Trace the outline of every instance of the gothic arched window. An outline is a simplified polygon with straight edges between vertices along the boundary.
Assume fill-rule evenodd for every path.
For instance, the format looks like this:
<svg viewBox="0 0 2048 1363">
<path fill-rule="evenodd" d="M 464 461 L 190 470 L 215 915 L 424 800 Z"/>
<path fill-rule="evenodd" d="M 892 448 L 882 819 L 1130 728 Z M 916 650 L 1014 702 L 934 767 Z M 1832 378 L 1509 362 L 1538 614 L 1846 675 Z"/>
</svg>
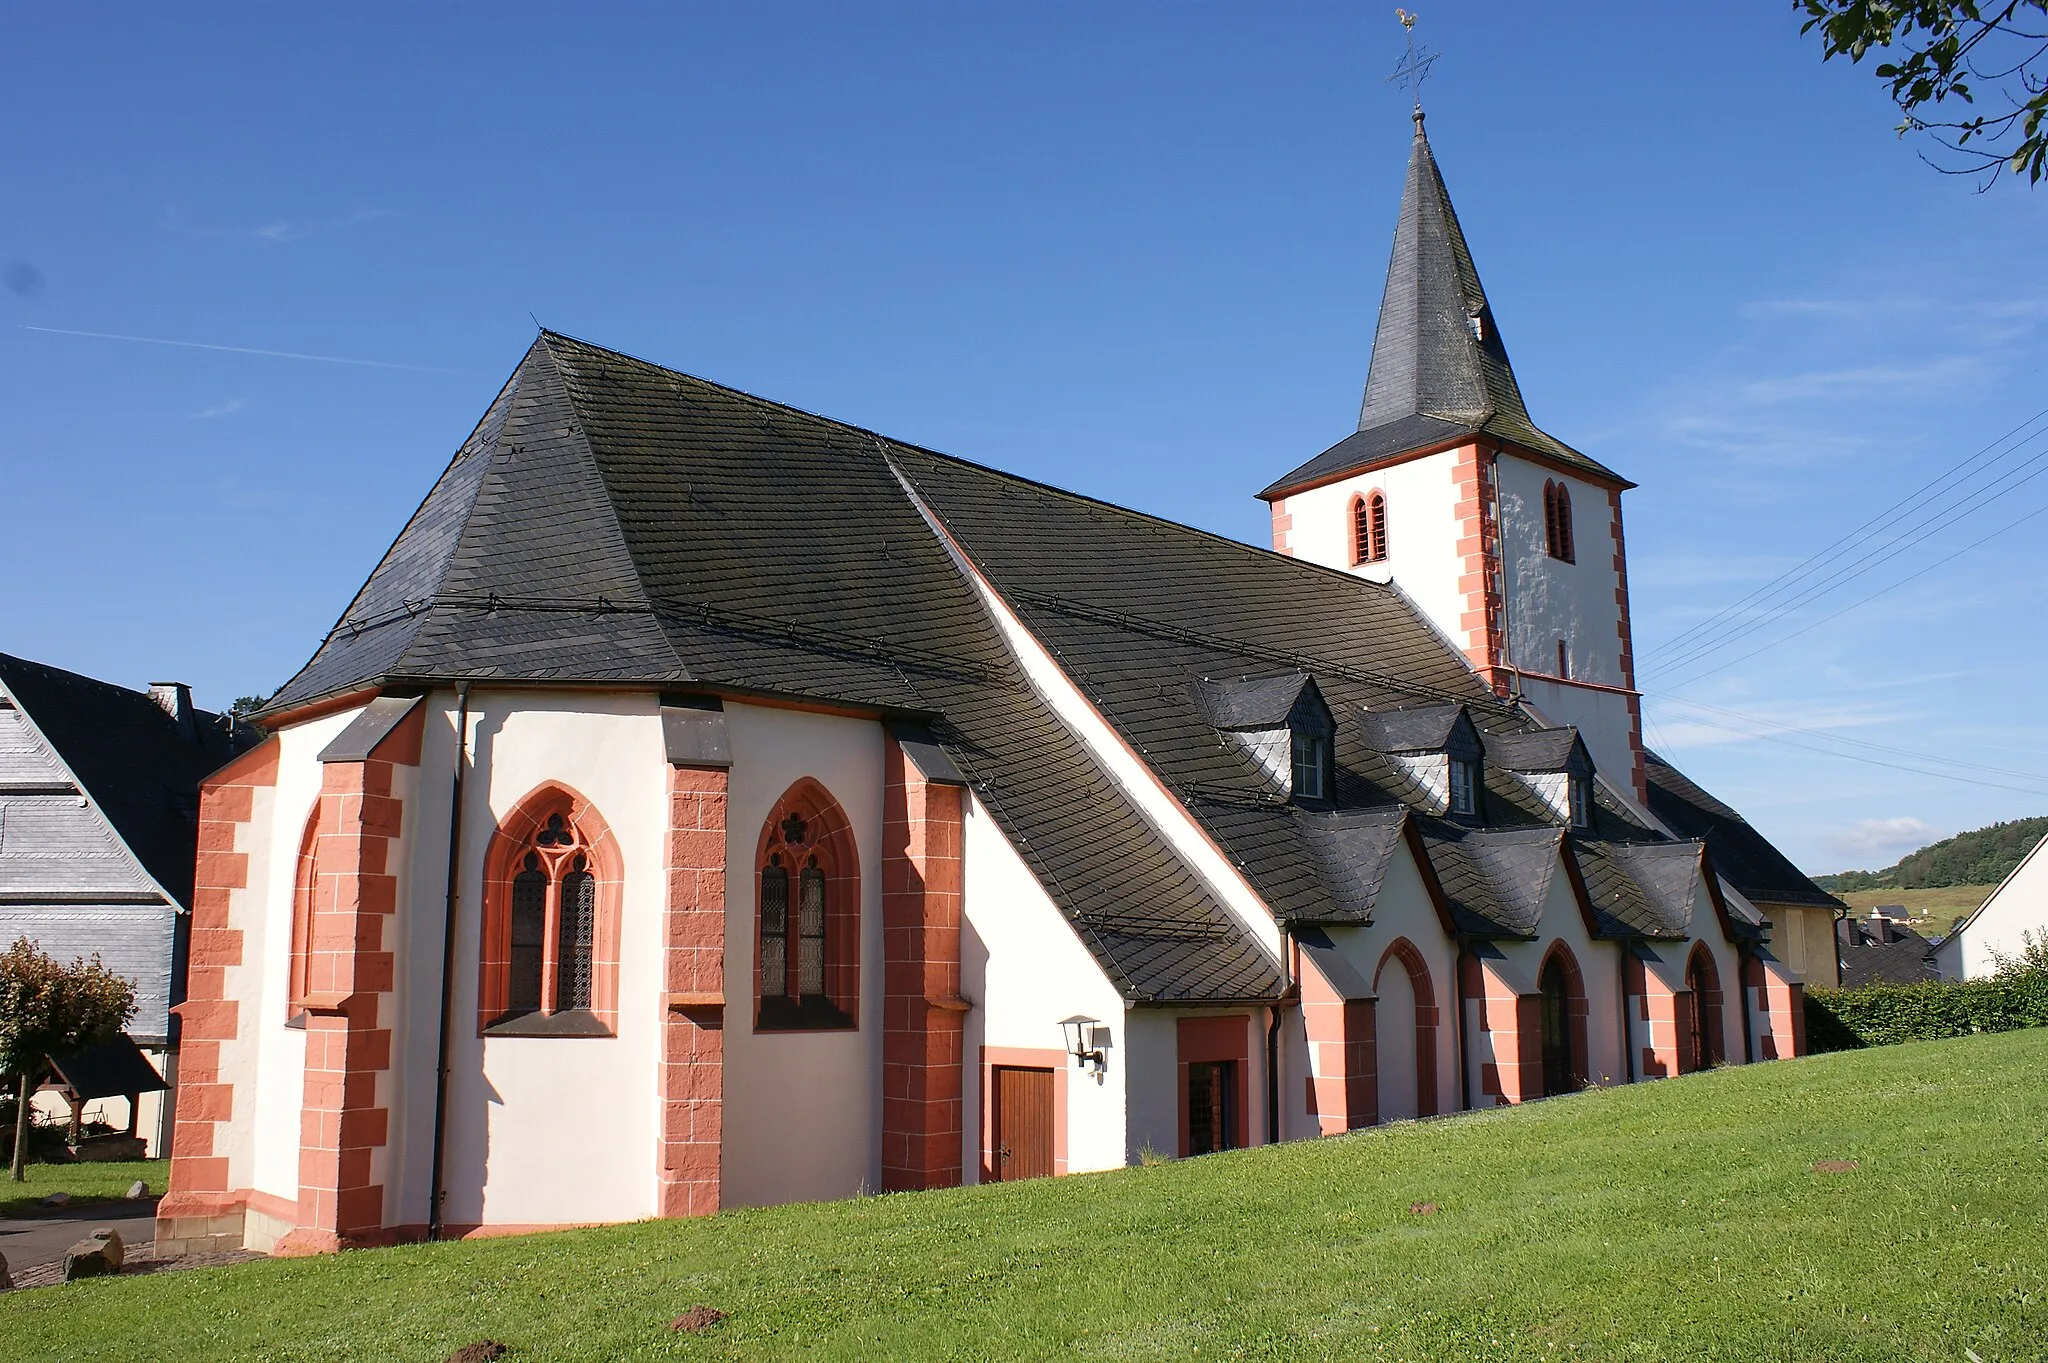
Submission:
<svg viewBox="0 0 2048 1363">
<path fill-rule="evenodd" d="M 1352 559 L 1354 564 L 1382 562 L 1387 557 L 1387 518 L 1386 499 L 1383 492 L 1376 490 L 1364 497 L 1352 500 Z"/>
<path fill-rule="evenodd" d="M 1575 562 L 1571 505 L 1567 485 L 1559 480 L 1546 480 L 1544 492 L 1546 551 L 1550 557 L 1567 562 Z"/>
<path fill-rule="evenodd" d="M 815 782 L 804 781 L 783 796 L 764 827 L 758 869 L 757 1028 L 761 1030 L 823 1030 L 855 1028 L 858 1009 L 859 876 L 852 832 L 838 804 Z"/>
<path fill-rule="evenodd" d="M 609 1034 L 616 1008 L 618 858 L 607 826 L 588 803 L 560 787 L 548 786 L 529 798 L 500 826 L 488 854 L 479 1020 L 487 1029 L 504 1029 L 522 1019 L 533 1019 L 516 1029 L 571 1034 Z"/>
</svg>

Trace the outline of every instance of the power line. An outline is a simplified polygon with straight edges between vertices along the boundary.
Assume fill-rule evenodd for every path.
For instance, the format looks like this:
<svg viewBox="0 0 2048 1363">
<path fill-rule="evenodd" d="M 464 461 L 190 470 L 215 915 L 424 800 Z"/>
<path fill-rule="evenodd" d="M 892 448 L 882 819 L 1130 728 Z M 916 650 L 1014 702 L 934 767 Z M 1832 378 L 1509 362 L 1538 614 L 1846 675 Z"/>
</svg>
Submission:
<svg viewBox="0 0 2048 1363">
<path fill-rule="evenodd" d="M 1687 698 L 1659 697 L 1659 703 L 1668 703 L 1722 715 L 1734 720 L 1767 726 L 1773 729 L 1804 734 L 1830 742 L 1846 744 L 1917 761 L 1995 775 L 2007 776 L 2027 781 L 2048 781 L 2041 773 L 2001 768 L 1933 754 L 1923 753 L 1734 710 Z M 1850 760 L 1857 760 L 1853 754 L 1841 754 Z"/>
<path fill-rule="evenodd" d="M 1678 649 L 1697 636 L 1720 629 L 1725 621 L 1752 605 L 1759 605 L 1785 592 L 1838 556 L 1840 551 L 1869 539 L 1872 531 L 1901 510 L 1933 491 L 1938 501 L 1954 487 L 1984 471 L 1973 467 L 1991 456 L 1994 463 L 2019 450 L 2041 432 L 2024 435 L 2011 450 L 1994 454 L 2004 445 L 2048 416 L 2048 408 L 2044 408 L 1972 455 L 1912 491 L 1827 546 L 1720 611 L 1649 651 L 1646 658 Z"/>
<path fill-rule="evenodd" d="M 2034 796 L 2048 796 L 2048 780 L 2037 786 L 2019 786 L 1985 780 L 1978 776 L 1954 773 L 1855 755 L 1800 742 L 1780 733 L 1752 731 L 1733 724 L 1696 716 L 1690 721 L 1757 740 L 1773 742 L 1828 757 L 1906 772 L 1910 774 L 1971 784 L 1980 788 L 1998 789 Z"/>
<path fill-rule="evenodd" d="M 1741 655 L 1671 684 L 1666 690 L 1674 691 L 1696 683 L 1800 636 L 1898 588 L 1917 579 L 2014 528 L 2048 512 L 2048 506 L 2042 506 L 1908 575 L 1788 634 Z"/>
<path fill-rule="evenodd" d="M 1704 657 L 1731 640 L 1764 627 L 1825 596 L 1836 587 L 1870 572 L 1881 562 L 1894 558 L 1989 504 L 2048 473 L 2048 445 L 2025 462 L 2001 475 L 1997 480 L 1971 493 L 1967 500 L 1938 513 L 1905 540 L 1881 544 L 1837 570 L 1831 576 L 1805 589 L 1803 594 L 1742 629 L 1722 632 L 1718 637 L 1694 642 L 1681 656 L 1660 666 L 1659 671 L 1678 670 Z"/>
</svg>

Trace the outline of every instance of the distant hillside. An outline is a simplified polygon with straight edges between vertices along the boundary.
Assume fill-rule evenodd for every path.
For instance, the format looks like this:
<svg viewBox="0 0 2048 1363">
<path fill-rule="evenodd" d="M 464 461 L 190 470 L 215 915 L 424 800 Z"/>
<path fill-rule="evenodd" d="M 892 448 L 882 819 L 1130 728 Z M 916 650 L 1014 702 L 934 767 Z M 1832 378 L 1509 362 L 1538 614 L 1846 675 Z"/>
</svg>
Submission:
<svg viewBox="0 0 2048 1363">
<path fill-rule="evenodd" d="M 1965 885 L 1991 885 L 2003 880 L 2044 836 L 2048 836 L 2048 816 L 1998 823 L 1937 842 L 1908 855 L 1894 865 L 1878 871 L 1851 871 L 1815 877 L 1815 883 L 1832 892 L 1890 888 L 1920 889 Z"/>
</svg>

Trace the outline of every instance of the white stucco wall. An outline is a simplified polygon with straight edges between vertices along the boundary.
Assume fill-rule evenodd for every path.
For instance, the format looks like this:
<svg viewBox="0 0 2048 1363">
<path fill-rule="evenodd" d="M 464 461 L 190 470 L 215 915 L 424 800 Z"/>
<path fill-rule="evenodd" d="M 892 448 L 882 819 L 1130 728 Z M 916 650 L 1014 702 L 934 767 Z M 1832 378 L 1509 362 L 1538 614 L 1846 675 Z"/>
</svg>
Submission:
<svg viewBox="0 0 2048 1363">
<path fill-rule="evenodd" d="M 464 791 L 464 833 L 448 1096 L 444 1218 L 451 1224 L 537 1225 L 635 1219 L 655 1212 L 655 1154 L 659 1112 L 658 1062 L 666 850 L 667 769 L 656 699 L 653 695 L 478 690 L 471 696 L 472 767 Z M 619 1012 L 616 1037 L 477 1037 L 475 1028 L 483 864 L 492 831 L 528 794 L 548 780 L 568 785 L 590 800 L 612 830 L 624 868 L 619 930 Z M 432 1058 L 407 1076 L 407 1205 L 423 1207 L 431 1152 Z M 438 1008 L 438 976 L 427 968 L 410 977 L 400 1023 L 408 1056 L 431 1051 Z M 417 873 L 408 907 L 408 938 L 430 961 L 439 957 L 443 881 Z M 417 867 L 445 866 L 446 844 L 426 835 L 434 820 L 422 818 L 412 845 Z M 443 776 L 451 769 L 446 721 L 432 725 L 423 770 Z"/>
<path fill-rule="evenodd" d="M 1572 678 L 1614 686 L 1627 685 L 1620 666 L 1620 608 L 1614 596 L 1619 582 L 1613 566 L 1612 512 L 1605 489 L 1509 454 L 1496 459 L 1510 666 L 1551 675 L 1557 671 L 1557 640 L 1566 640 Z M 1546 549 L 1543 490 L 1546 480 L 1565 483 L 1570 494 L 1575 562 L 1550 558 Z"/>
<path fill-rule="evenodd" d="M 1147 1151 L 1174 1157 L 1180 1149 L 1179 1021 L 1184 1018 L 1233 1017 L 1246 1019 L 1246 1055 L 1244 1071 L 1245 1124 L 1248 1145 L 1268 1144 L 1267 1124 L 1266 1034 L 1271 1012 L 1264 1007 L 1216 1009 L 1138 1008 L 1126 1012 L 1128 1067 L 1128 1158 L 1134 1162 Z M 1288 1111 L 1283 1080 L 1281 1113 Z"/>
<path fill-rule="evenodd" d="M 730 1206 L 841 1198 L 881 1187 L 880 1117 L 883 959 L 880 898 L 885 737 L 875 722 L 778 708 L 727 704 L 726 727 L 733 763 L 728 800 L 727 936 L 722 1201 Z M 757 881 L 753 864 L 763 824 L 782 795 L 803 776 L 815 779 L 837 799 L 848 817 L 858 849 L 862 888 L 860 1029 L 856 1032 L 755 1033 L 752 1012 Z"/>
<path fill-rule="evenodd" d="M 1978 978 L 1996 973 L 1999 955 L 2015 959 L 2025 950 L 2027 933 L 2048 944 L 2048 839 L 2042 840 L 1975 913 L 1943 945 L 1938 961 L 1947 977 Z"/>
<path fill-rule="evenodd" d="M 1395 581 L 1442 633 L 1462 650 L 1467 641 L 1460 621 L 1466 607 L 1459 579 L 1464 570 L 1457 548 L 1460 536 L 1454 471 L 1464 447 L 1376 470 L 1286 497 L 1284 510 L 1293 518 L 1287 544 L 1294 557 L 1383 582 Z M 1386 496 L 1388 555 L 1384 562 L 1352 565 L 1352 498 L 1366 496 L 1376 489 Z"/>
<path fill-rule="evenodd" d="M 1126 1094 L 1133 1064 L 1123 1000 L 984 807 L 970 797 L 964 831 L 964 905 L 961 950 L 963 994 L 974 1006 L 965 1019 L 963 1050 L 965 1058 L 963 1167 L 969 1182 L 978 1181 L 981 1151 L 985 1148 L 980 1058 L 983 1046 L 1061 1051 L 1065 1044 L 1059 1022 L 1074 1015 L 1099 1019 L 1106 1066 L 1099 1077 L 1066 1060 L 1054 1078 L 1065 1090 L 1067 1128 L 1065 1142 L 1069 1173 L 1119 1167 L 1135 1156 L 1126 1139 Z"/>
</svg>

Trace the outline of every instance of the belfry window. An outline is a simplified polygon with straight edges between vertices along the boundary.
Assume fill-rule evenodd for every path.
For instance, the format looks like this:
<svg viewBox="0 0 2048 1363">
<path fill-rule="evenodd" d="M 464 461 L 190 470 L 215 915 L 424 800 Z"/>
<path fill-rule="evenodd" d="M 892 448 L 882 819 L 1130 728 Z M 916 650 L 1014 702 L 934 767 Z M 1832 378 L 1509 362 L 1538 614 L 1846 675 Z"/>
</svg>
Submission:
<svg viewBox="0 0 2048 1363">
<path fill-rule="evenodd" d="M 1385 561 L 1388 550 L 1388 540 L 1386 499 L 1383 492 L 1376 490 L 1366 496 L 1352 500 L 1352 560 L 1355 565 Z"/>
<path fill-rule="evenodd" d="M 1571 505 L 1567 485 L 1559 480 L 1546 480 L 1544 491 L 1544 503 L 1546 550 L 1549 557 L 1566 562 L 1575 562 Z"/>
</svg>

